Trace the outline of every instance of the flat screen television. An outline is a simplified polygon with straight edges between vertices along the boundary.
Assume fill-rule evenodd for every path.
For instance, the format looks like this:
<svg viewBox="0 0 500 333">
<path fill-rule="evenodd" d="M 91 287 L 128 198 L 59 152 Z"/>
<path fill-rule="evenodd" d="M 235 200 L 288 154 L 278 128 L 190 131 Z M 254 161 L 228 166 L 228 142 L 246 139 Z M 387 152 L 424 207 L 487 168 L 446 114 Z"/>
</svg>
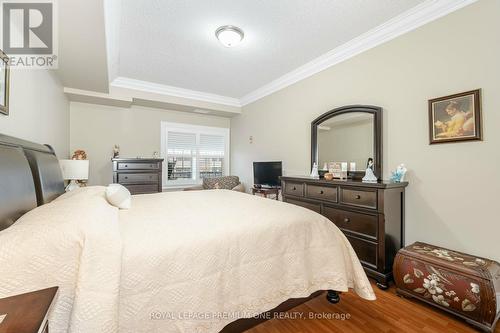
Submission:
<svg viewBox="0 0 500 333">
<path fill-rule="evenodd" d="M 277 162 L 253 162 L 254 178 L 254 185 L 257 187 L 277 187 L 281 185 L 280 178 L 282 175 L 282 162 L 281 161 Z"/>
</svg>

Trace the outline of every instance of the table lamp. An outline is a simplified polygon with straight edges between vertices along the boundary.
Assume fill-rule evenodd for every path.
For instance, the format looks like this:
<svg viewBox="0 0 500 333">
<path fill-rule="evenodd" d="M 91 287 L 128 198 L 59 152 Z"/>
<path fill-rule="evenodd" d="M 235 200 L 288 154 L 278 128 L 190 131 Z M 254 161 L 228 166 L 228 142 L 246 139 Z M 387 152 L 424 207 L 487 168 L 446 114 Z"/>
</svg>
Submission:
<svg viewBox="0 0 500 333">
<path fill-rule="evenodd" d="M 68 192 L 77 188 L 80 186 L 77 181 L 82 180 L 88 180 L 89 170 L 89 160 L 59 160 L 62 173 L 64 180 L 70 180 L 70 182 L 66 188 L 67 193 Z"/>
</svg>

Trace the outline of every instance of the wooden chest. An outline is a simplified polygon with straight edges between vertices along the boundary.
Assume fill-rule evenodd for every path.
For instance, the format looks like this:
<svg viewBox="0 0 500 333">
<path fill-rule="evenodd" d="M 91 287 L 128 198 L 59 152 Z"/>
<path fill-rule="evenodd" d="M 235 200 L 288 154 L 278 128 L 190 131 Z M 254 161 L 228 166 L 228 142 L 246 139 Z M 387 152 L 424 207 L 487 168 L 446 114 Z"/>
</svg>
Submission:
<svg viewBox="0 0 500 333">
<path fill-rule="evenodd" d="M 417 242 L 399 251 L 396 257 L 394 265 L 394 277 L 398 294 L 419 299 L 430 305 L 437 307 L 462 318 L 471 324 L 488 332 L 493 332 L 500 313 L 500 265 L 495 261 L 445 249 L 423 243 Z"/>
<path fill-rule="evenodd" d="M 142 194 L 162 192 L 162 165 L 163 159 L 126 158 L 113 158 L 113 183 L 117 183 L 126 187 L 133 194 Z"/>
</svg>

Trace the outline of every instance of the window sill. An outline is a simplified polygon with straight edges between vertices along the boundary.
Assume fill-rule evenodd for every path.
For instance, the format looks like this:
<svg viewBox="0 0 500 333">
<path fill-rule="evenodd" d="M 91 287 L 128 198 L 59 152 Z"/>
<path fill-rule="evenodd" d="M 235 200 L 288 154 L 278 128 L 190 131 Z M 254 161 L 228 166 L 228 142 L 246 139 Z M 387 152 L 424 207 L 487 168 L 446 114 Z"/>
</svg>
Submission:
<svg viewBox="0 0 500 333">
<path fill-rule="evenodd" d="M 184 189 L 194 187 L 201 186 L 201 184 L 187 184 L 183 185 L 175 185 L 165 186 L 165 184 L 162 188 L 162 191 L 165 192 L 183 191 Z"/>
</svg>

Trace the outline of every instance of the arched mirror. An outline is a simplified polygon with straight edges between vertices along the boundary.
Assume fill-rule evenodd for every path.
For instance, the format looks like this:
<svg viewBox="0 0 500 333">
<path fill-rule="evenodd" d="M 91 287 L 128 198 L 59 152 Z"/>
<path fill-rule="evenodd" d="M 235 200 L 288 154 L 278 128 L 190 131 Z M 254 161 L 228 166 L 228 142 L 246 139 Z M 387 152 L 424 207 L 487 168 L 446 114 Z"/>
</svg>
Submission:
<svg viewBox="0 0 500 333">
<path fill-rule="evenodd" d="M 378 179 L 382 179 L 382 108 L 373 106 L 347 106 L 332 110 L 322 115 L 313 121 L 311 125 L 311 142 L 312 146 L 311 153 L 311 166 L 316 162 L 321 170 L 325 164 L 328 165 L 333 162 L 347 162 L 348 168 L 348 178 L 361 179 L 365 173 L 369 159 L 373 159 L 373 170 Z"/>
</svg>

